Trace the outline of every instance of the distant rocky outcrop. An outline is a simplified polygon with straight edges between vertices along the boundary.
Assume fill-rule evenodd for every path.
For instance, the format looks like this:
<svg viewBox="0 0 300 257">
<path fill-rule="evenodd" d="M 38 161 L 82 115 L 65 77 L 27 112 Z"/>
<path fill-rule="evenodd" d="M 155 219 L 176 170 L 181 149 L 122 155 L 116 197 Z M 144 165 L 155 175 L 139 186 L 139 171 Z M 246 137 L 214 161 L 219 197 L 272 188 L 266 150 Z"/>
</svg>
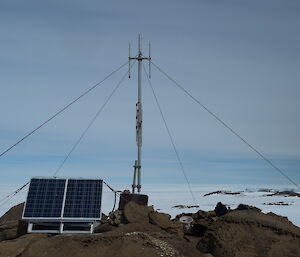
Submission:
<svg viewBox="0 0 300 257">
<path fill-rule="evenodd" d="M 300 193 L 295 192 L 291 191 L 276 191 L 275 193 L 269 194 L 265 196 L 277 196 L 292 197 L 290 196 L 295 197 L 300 197 Z"/>
</svg>

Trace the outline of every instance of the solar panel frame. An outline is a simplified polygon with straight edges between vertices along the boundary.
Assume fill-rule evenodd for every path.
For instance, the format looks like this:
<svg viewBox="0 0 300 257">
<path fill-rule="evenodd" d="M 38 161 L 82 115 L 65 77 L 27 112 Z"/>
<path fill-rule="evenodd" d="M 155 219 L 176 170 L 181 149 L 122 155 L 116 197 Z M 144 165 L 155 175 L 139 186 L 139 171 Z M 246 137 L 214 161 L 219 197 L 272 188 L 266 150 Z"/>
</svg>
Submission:
<svg viewBox="0 0 300 257">
<path fill-rule="evenodd" d="M 31 217 L 26 216 L 26 209 L 28 206 L 27 204 L 30 191 L 30 187 L 29 187 L 26 200 L 25 205 L 23 210 L 22 219 L 26 220 L 37 221 L 59 221 L 78 222 L 82 222 L 87 221 L 85 222 L 100 220 L 102 212 L 101 213 L 102 199 L 103 179 L 97 178 L 57 178 L 39 177 L 35 177 L 31 179 L 31 182 L 36 179 L 39 180 L 61 180 L 65 181 L 64 194 L 64 196 L 61 208 L 61 215 L 54 217 L 37 216 Z M 92 217 L 64 217 L 65 206 L 67 193 L 68 185 L 69 180 L 70 181 L 98 181 L 98 182 L 101 186 L 98 192 L 100 202 L 99 203 L 99 212 L 96 213 L 99 215 L 95 215 Z"/>
</svg>

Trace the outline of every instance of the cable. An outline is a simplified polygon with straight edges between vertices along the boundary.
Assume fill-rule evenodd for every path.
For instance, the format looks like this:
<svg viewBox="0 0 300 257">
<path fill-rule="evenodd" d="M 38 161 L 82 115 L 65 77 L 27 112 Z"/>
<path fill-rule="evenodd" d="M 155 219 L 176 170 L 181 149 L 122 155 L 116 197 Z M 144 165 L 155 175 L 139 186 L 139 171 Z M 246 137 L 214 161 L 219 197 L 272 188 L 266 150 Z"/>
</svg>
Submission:
<svg viewBox="0 0 300 257">
<path fill-rule="evenodd" d="M 118 193 L 120 197 L 120 195 L 119 193 L 120 191 L 117 191 L 115 190 L 109 185 L 104 181 L 103 182 L 114 194 L 114 204 L 112 209 L 112 213 L 114 211 L 116 204 L 116 197 Z"/>
<path fill-rule="evenodd" d="M 71 149 L 69 153 L 67 155 L 54 174 L 54 176 L 58 173 L 64 164 L 71 154 L 75 149 L 82 139 L 88 130 L 102 111 L 112 96 L 118 88 L 128 73 L 128 70 L 125 75 L 122 78 L 106 101 L 101 107 L 94 117 L 90 124 L 89 125 L 84 131 Z M 122 68 L 125 65 L 121 65 L 118 69 L 111 73 L 101 81 L 88 90 L 61 110 L 61 111 L 57 113 L 45 122 L 32 132 L 30 133 L 32 134 L 39 128 L 46 124 L 46 123 L 52 119 L 67 108 L 78 100 L 104 81 L 113 74 Z M 29 182 L 28 182 L 21 187 L 5 197 L 0 200 L 0 203 L 3 202 L 0 206 L 1 207 L 4 205 L 17 194 L 29 184 Z M 6 152 L 7 152 L 30 135 L 29 134 L 26 136 L 9 149 Z M 0 157 L 4 154 L 6 153 L 4 152 L 4 153 L 0 155 Z M 131 67 L 136 63 L 134 62 Z"/>
<path fill-rule="evenodd" d="M 195 204 L 196 206 L 197 204 L 197 203 L 194 195 L 188 178 L 182 162 L 179 154 L 175 145 L 175 143 L 170 131 L 160 105 L 158 99 L 151 82 L 149 78 L 146 70 L 144 65 L 143 63 L 143 68 L 147 78 L 149 85 L 150 86 L 154 97 L 159 110 L 163 121 L 165 126 L 171 142 L 175 153 L 181 168 L 183 174 L 187 183 L 188 187 L 192 197 Z"/>
<path fill-rule="evenodd" d="M 151 61 L 155 68 L 157 69 L 171 81 L 179 88 L 183 91 L 198 104 L 206 111 L 211 115 L 219 122 L 224 126 L 232 133 L 248 146 L 250 148 L 255 152 L 265 161 L 272 167 L 276 170 L 283 176 L 287 179 L 294 185 L 300 189 L 300 186 L 287 175 L 278 167 L 270 160 L 266 157 L 253 146 L 245 139 L 241 136 L 228 125 L 222 120 L 213 112 L 204 105 L 197 99 L 193 96 L 187 90 L 171 77 L 164 71 L 154 63 Z"/>
<path fill-rule="evenodd" d="M 29 182 L 27 182 L 27 183 L 23 185 L 12 193 L 1 199 L 0 202 L 1 202 L 0 207 L 4 206 L 7 202 L 8 202 L 17 194 L 29 184 Z"/>
<path fill-rule="evenodd" d="M 0 158 L 9 151 L 20 143 L 28 137 L 32 135 L 34 133 L 39 129 L 49 122 L 76 102 L 80 99 L 98 86 L 103 82 L 114 74 L 122 68 L 128 63 L 128 61 L 115 70 L 108 75 L 102 80 L 87 90 L 78 97 L 72 101 L 48 119 L 33 130 L 27 134 L 22 138 L 14 144 L 8 148 L 0 154 Z"/>
<path fill-rule="evenodd" d="M 129 203 L 130 201 L 134 201 L 132 200 L 127 199 L 123 196 L 122 195 L 122 191 L 117 191 L 113 189 L 109 184 L 104 181 L 102 182 L 113 192 L 115 196 L 114 201 L 114 205 L 112 211 L 113 212 L 115 208 L 116 204 L 116 196 L 118 195 L 121 200 L 122 198 L 125 202 Z M 131 207 L 136 208 L 137 212 L 138 210 L 138 208 L 134 205 Z"/>
<path fill-rule="evenodd" d="M 69 157 L 81 141 L 89 129 L 93 124 L 100 114 L 109 101 L 121 84 L 129 72 L 128 70 L 123 76 L 115 88 L 114 88 L 112 92 L 100 108 L 95 115 L 89 124 L 86 128 L 82 133 L 69 152 L 59 166 L 55 172 L 53 176 L 55 177 L 57 174 L 61 169 Z M 131 69 L 135 63 L 135 62 L 131 65 Z"/>
</svg>

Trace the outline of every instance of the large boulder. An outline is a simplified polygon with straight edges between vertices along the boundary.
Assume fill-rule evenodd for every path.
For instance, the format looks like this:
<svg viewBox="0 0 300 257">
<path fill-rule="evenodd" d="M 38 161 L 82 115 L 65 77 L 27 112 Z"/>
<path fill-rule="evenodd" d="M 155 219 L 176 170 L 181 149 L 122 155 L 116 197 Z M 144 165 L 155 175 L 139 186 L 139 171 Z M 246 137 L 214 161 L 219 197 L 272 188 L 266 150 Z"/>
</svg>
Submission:
<svg viewBox="0 0 300 257">
<path fill-rule="evenodd" d="M 21 220 L 24 206 L 24 202 L 15 206 L 10 209 L 0 218 L 0 241 L 8 240 L 17 238 L 18 237 L 25 234 L 27 231 L 27 227 L 28 223 L 25 221 Z"/>
<path fill-rule="evenodd" d="M 163 229 L 171 228 L 173 225 L 170 219 L 172 217 L 168 214 L 162 213 L 160 213 L 156 211 L 151 211 L 149 214 L 150 223 L 151 223 L 160 227 Z"/>
<path fill-rule="evenodd" d="M 218 202 L 218 204 L 216 206 L 214 212 L 215 210 L 216 216 L 218 216 L 219 217 L 224 215 L 229 212 L 228 211 L 228 210 L 226 206 L 220 202 Z"/>
<path fill-rule="evenodd" d="M 8 210 L 0 219 L 0 224 L 9 221 L 16 221 L 21 219 L 22 217 L 23 210 L 24 206 L 24 203 L 21 203 L 17 205 Z"/>
<path fill-rule="evenodd" d="M 154 210 L 152 206 L 139 205 L 132 201 L 131 201 L 125 205 L 124 210 L 124 216 L 128 223 L 149 223 L 149 213 Z"/>
<path fill-rule="evenodd" d="M 0 241 L 14 239 L 17 237 L 18 227 L 18 221 L 8 221 L 0 224 Z"/>
<path fill-rule="evenodd" d="M 235 209 L 238 210 L 251 210 L 259 212 L 261 212 L 261 209 L 258 208 L 253 206 L 243 205 L 245 204 L 239 204 L 237 208 Z"/>
<path fill-rule="evenodd" d="M 175 219 L 176 220 L 170 220 L 171 216 L 169 214 L 161 213 L 160 213 L 156 211 L 151 211 L 149 214 L 149 222 L 157 226 L 166 231 L 170 234 L 174 235 L 180 238 L 182 238 L 184 237 L 184 233 L 181 225 L 179 221 Z"/>
<path fill-rule="evenodd" d="M 217 257 L 263 257 L 300 257 L 300 229 L 287 220 L 274 214 L 266 214 L 251 209 L 249 210 L 234 210 L 219 218 L 215 222 L 211 223 L 207 230 L 199 241 L 197 247 L 200 251 L 210 253 Z"/>
</svg>

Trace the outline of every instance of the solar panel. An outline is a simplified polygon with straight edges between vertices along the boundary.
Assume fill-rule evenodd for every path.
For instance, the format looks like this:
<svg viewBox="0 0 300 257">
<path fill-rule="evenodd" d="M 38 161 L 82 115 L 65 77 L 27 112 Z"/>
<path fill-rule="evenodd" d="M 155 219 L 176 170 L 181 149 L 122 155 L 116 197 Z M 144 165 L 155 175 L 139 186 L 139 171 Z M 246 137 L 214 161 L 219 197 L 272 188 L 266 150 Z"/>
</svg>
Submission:
<svg viewBox="0 0 300 257">
<path fill-rule="evenodd" d="M 43 219 L 44 220 L 48 219 L 53 220 L 60 219 L 58 220 L 80 219 L 95 220 L 101 218 L 101 204 L 103 180 L 99 179 L 93 179 L 43 178 L 32 178 L 30 184 L 27 198 L 24 209 L 23 218 L 33 220 Z"/>
<path fill-rule="evenodd" d="M 83 180 L 77 179 L 69 179 L 68 181 L 66 197 L 64 211 L 64 217 L 69 218 L 73 217 L 74 218 L 100 218 L 101 206 L 102 181 L 103 180 L 97 180 L 87 179 Z"/>
<path fill-rule="evenodd" d="M 30 184 L 26 204 L 26 206 L 23 217 L 47 217 L 52 218 L 57 217 L 61 217 L 61 209 L 62 209 L 66 179 L 42 179 L 32 178 Z"/>
</svg>

